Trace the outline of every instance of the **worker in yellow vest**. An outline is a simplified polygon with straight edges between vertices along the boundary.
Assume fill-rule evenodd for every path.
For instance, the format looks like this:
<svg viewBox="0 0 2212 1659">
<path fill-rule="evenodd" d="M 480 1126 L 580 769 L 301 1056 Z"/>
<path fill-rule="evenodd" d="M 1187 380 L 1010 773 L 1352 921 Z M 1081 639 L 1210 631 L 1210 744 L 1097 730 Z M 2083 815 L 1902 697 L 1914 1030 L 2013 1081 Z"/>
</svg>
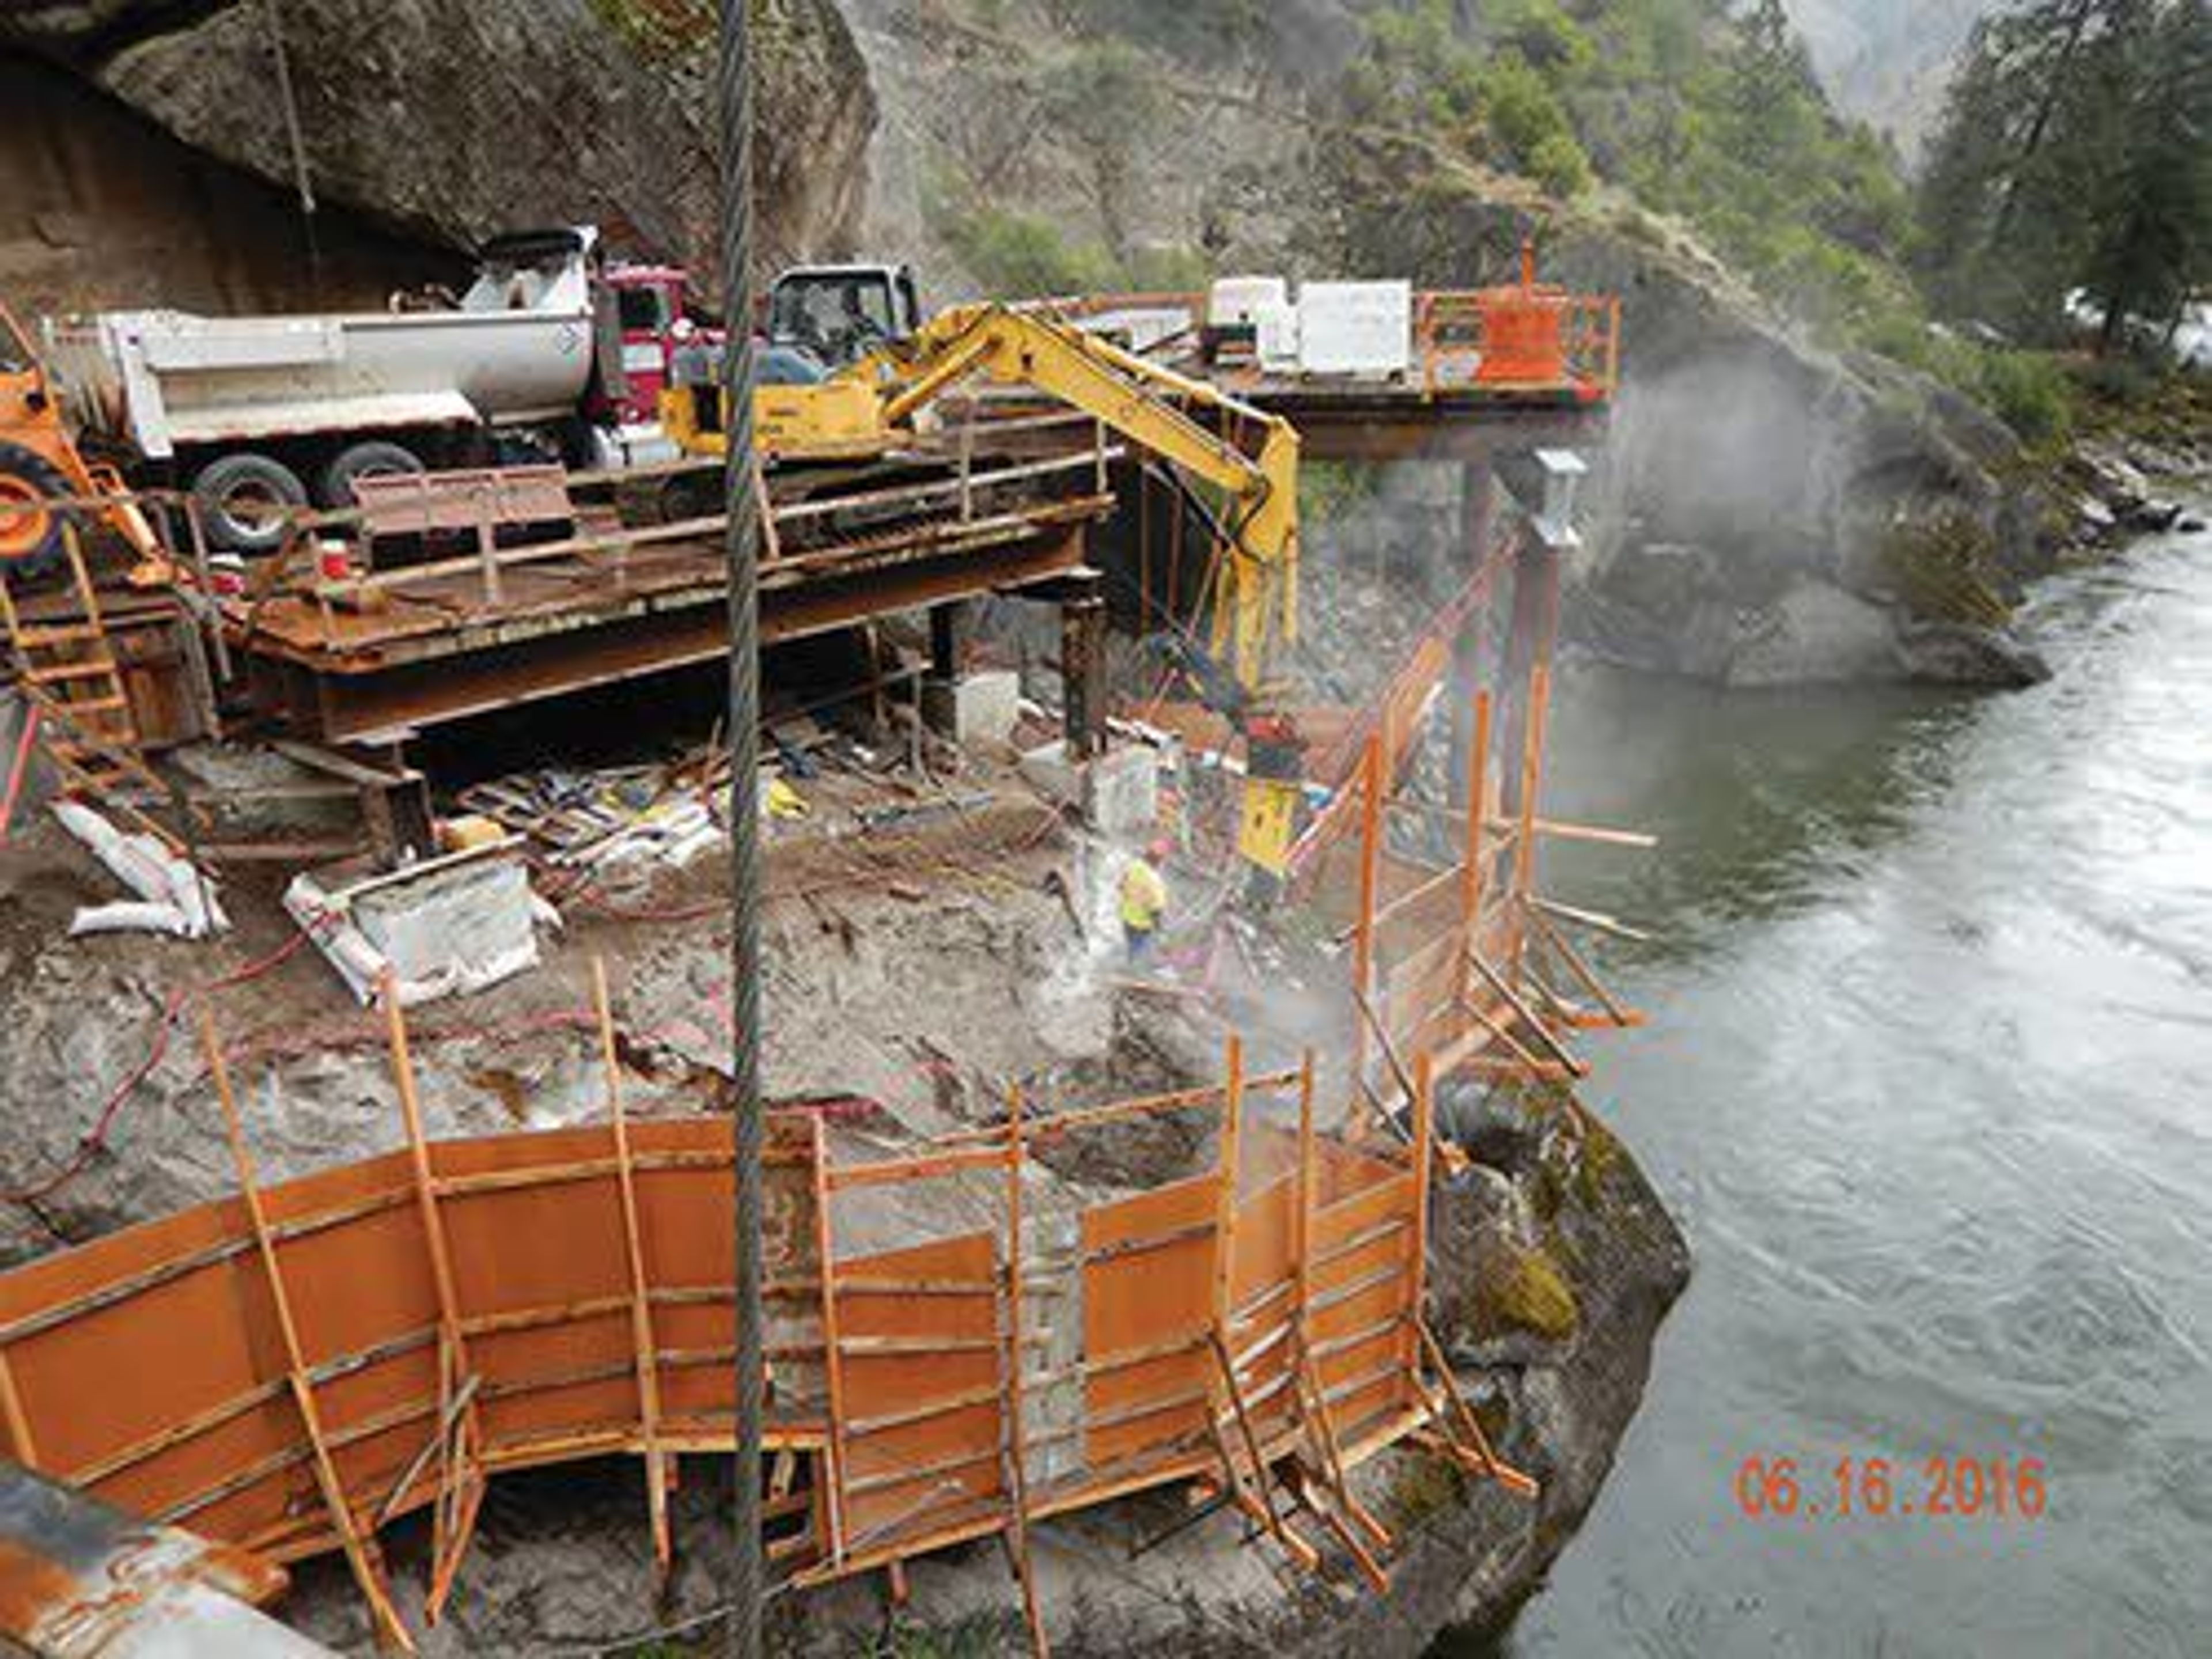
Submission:
<svg viewBox="0 0 2212 1659">
<path fill-rule="evenodd" d="M 1141 854 L 1132 858 L 1122 873 L 1119 891 L 1119 903 L 1128 963 L 1139 967 L 1147 962 L 1169 903 L 1168 890 L 1157 865 L 1164 862 L 1170 850 L 1168 842 L 1158 840 Z"/>
</svg>

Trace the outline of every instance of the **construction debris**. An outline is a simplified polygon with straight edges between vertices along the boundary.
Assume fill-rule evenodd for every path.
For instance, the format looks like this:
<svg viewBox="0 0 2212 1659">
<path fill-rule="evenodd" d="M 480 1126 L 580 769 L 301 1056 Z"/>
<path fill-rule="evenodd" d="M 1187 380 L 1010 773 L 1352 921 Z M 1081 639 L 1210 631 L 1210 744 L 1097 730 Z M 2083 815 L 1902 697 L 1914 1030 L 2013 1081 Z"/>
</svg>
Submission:
<svg viewBox="0 0 2212 1659">
<path fill-rule="evenodd" d="M 0 1638 L 10 1650 L 51 1659 L 152 1659 L 163 1653 L 235 1656 L 249 1659 L 328 1659 L 328 1650 L 253 1610 L 283 1593 L 288 1577 L 262 1557 L 204 1540 L 176 1528 L 150 1524 L 15 1463 L 0 1462 Z"/>
<path fill-rule="evenodd" d="M 283 895 L 285 907 L 364 1006 L 380 1001 L 388 983 L 404 1007 L 477 991 L 538 965 L 537 923 L 558 920 L 532 891 L 520 843 L 511 839 L 428 860 L 379 876 L 353 866 L 295 876 Z"/>
<path fill-rule="evenodd" d="M 153 834 L 120 832 L 97 811 L 80 802 L 64 799 L 52 805 L 56 818 L 138 898 L 80 908 L 71 923 L 70 935 L 121 931 L 151 931 L 198 940 L 230 926 L 209 878 Z"/>
</svg>

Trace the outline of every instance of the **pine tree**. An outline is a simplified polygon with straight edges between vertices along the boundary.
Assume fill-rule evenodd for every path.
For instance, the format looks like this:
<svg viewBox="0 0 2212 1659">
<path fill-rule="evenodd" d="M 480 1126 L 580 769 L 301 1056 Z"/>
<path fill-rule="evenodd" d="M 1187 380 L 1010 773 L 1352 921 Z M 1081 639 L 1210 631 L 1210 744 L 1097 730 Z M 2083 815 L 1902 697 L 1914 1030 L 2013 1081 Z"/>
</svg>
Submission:
<svg viewBox="0 0 2212 1659">
<path fill-rule="evenodd" d="M 2202 0 L 2176 8 L 2143 35 L 2132 96 L 2124 118 L 2124 164 L 2100 203 L 2096 239 L 2084 273 L 2086 289 L 2104 313 L 2101 346 L 2108 351 L 2124 339 L 2130 317 L 2162 320 L 2179 313 L 2212 265 L 2212 15 Z"/>
<path fill-rule="evenodd" d="M 2202 235 L 2208 24 L 2207 0 L 2036 0 L 1977 26 L 1929 159 L 1920 192 L 1922 275 L 1940 307 L 1951 313 L 1991 320 L 2034 337 L 2061 327 L 2064 295 L 2080 286 L 2169 304 L 2176 286 L 2190 283 Z"/>
</svg>

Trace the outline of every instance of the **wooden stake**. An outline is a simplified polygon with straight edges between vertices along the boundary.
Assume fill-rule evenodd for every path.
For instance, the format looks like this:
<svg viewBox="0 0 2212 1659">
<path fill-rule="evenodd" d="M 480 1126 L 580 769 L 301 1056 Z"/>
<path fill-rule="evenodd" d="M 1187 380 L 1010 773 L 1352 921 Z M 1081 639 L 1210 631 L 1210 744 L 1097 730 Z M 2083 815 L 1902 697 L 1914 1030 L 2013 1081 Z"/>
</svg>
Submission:
<svg viewBox="0 0 2212 1659">
<path fill-rule="evenodd" d="M 294 1314 L 261 1197 L 211 1012 L 203 1006 L 200 1023 L 204 1051 L 222 1114 L 235 1172 L 276 1318 L 288 1365 L 288 1384 L 310 1448 L 319 1487 L 351 1571 L 368 1602 L 379 1643 L 411 1655 L 416 1647 L 392 1604 L 369 1546 L 360 1533 L 325 1436 Z"/>
<path fill-rule="evenodd" d="M 615 1152 L 630 1292 L 630 1317 L 639 1396 L 649 1518 L 659 1571 L 665 1581 L 672 1557 L 665 1457 L 658 1444 L 660 1406 L 657 1346 L 649 1305 L 649 1279 L 644 1261 L 639 1213 L 606 975 L 603 959 L 595 955 L 592 963 L 594 1003 Z"/>
</svg>

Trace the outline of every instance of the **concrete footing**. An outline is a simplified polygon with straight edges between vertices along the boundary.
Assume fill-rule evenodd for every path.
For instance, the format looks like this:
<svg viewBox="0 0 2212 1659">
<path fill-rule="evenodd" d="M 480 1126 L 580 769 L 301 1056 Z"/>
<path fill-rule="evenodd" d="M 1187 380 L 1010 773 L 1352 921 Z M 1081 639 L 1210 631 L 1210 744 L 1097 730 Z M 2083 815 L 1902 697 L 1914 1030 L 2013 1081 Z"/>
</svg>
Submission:
<svg viewBox="0 0 2212 1659">
<path fill-rule="evenodd" d="M 1065 742 L 1056 741 L 1024 753 L 1019 765 L 1024 776 L 1054 799 L 1079 807 L 1087 825 L 1103 835 L 1136 837 L 1148 832 L 1157 822 L 1158 757 L 1151 749 L 1138 745 L 1115 750 L 1086 762 L 1071 762 Z"/>
</svg>

